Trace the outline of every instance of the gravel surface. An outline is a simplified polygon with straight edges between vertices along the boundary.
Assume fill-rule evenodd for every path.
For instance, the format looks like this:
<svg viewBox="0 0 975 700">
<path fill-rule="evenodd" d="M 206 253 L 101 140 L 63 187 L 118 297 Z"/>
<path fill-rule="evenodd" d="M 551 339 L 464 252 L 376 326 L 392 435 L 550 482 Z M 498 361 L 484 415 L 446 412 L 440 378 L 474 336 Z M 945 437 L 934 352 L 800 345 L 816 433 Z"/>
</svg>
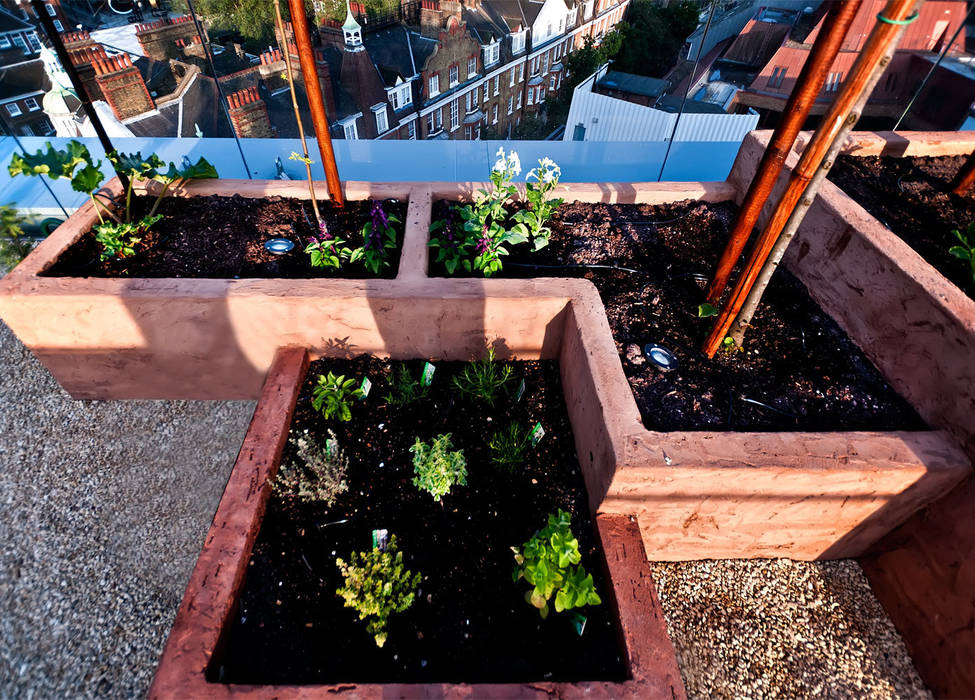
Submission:
<svg viewBox="0 0 975 700">
<path fill-rule="evenodd" d="M 918 675 L 900 637 L 871 590 L 857 562 L 850 560 L 811 563 L 782 560 L 723 560 L 652 564 L 659 595 L 688 694 L 692 698 L 927 698 L 931 697 Z"/>
<path fill-rule="evenodd" d="M 253 411 L 253 402 L 73 401 L 2 323 L 0 325 L 0 698 L 144 697 L 182 594 Z"/>
</svg>

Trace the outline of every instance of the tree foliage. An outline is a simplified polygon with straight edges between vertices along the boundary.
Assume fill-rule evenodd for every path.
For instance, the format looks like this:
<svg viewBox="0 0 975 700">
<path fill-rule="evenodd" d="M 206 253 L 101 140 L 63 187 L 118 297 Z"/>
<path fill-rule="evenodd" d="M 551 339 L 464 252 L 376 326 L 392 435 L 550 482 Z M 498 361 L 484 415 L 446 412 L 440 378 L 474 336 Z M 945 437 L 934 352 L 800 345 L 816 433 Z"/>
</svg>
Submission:
<svg viewBox="0 0 975 700">
<path fill-rule="evenodd" d="M 625 40 L 615 56 L 613 68 L 620 71 L 654 77 L 662 77 L 675 65 L 680 51 L 686 39 L 698 25 L 700 8 L 697 3 L 686 0 L 662 8 L 650 0 L 636 0 L 630 9 L 625 30 Z"/>
</svg>

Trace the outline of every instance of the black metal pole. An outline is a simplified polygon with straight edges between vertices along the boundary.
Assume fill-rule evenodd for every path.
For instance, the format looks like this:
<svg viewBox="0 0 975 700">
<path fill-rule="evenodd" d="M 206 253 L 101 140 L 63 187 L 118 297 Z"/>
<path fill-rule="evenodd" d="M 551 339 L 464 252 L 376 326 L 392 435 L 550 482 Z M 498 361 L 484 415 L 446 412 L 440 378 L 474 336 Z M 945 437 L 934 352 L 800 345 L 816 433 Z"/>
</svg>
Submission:
<svg viewBox="0 0 975 700">
<path fill-rule="evenodd" d="M 116 150 L 108 136 L 93 106 L 85 88 L 64 45 L 59 32 L 54 28 L 53 20 L 47 13 L 43 0 L 31 0 L 31 5 L 43 27 L 54 49 L 56 55 L 63 69 L 67 74 L 87 116 L 106 154 L 110 154 Z M 109 161 L 126 190 L 129 184 L 127 176 L 117 170 L 114 165 Z"/>
<path fill-rule="evenodd" d="M 189 11 L 192 18 L 198 35 L 202 43 L 207 61 L 214 80 L 222 110 L 229 123 L 241 158 L 249 180 L 254 178 L 249 168 L 243 149 L 229 113 L 229 109 L 227 101 L 220 83 L 219 76 L 216 71 L 209 43 L 204 36 L 202 27 L 192 0 L 186 0 Z M 31 0 L 35 2 L 40 0 Z"/>
<path fill-rule="evenodd" d="M 954 43 L 959 35 L 964 29 L 972 14 L 975 9 L 975 4 L 973 4 L 962 21 L 957 29 L 923 79 L 917 86 L 904 110 L 891 130 L 896 131 L 900 126 L 903 121 L 926 86 L 928 81 L 939 66 Z"/>
<path fill-rule="evenodd" d="M 709 13 L 701 39 L 701 43 L 689 77 L 687 86 L 683 94 L 679 110 L 672 129 L 671 134 L 657 180 L 659 182 L 662 178 L 676 134 L 680 119 L 683 113 L 690 90 L 693 86 L 694 82 L 694 77 L 704 50 L 704 44 L 713 19 L 718 0 L 712 0 Z"/>
</svg>

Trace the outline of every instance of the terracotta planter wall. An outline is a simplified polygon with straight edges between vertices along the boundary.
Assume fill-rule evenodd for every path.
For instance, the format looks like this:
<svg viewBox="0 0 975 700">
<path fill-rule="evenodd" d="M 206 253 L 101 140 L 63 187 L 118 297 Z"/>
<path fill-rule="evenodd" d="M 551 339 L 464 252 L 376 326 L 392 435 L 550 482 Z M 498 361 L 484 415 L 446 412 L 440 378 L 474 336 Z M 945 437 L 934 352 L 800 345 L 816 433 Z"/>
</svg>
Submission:
<svg viewBox="0 0 975 700">
<path fill-rule="evenodd" d="M 910 400 L 929 424 L 950 432 L 975 461 L 975 303 L 839 188 L 826 181 L 785 260 L 806 284 L 815 298 L 847 330 L 900 393 Z M 975 697 L 975 599 L 975 480 L 969 478 L 946 497 L 928 506 L 876 543 L 860 561 L 876 593 L 907 643 L 917 667 L 936 695 L 946 697 Z M 975 150 L 975 132 L 853 132 L 843 151 L 851 156 L 966 156 Z M 747 138 L 729 180 L 739 187 L 748 180 L 769 132 L 755 132 Z"/>
<path fill-rule="evenodd" d="M 561 683 L 545 682 L 487 685 L 441 684 L 410 685 L 345 683 L 331 686 L 244 686 L 208 682 L 208 669 L 219 655 L 222 633 L 232 619 L 270 492 L 269 482 L 278 468 L 297 396 L 309 362 L 304 349 L 286 348 L 277 353 L 245 440 L 178 612 L 149 695 L 153 698 L 220 697 L 318 697 L 333 693 L 354 693 L 356 697 L 526 697 L 577 696 L 615 698 L 686 697 L 676 660 L 643 551 L 638 526 L 626 516 L 602 516 L 597 519 L 598 532 L 606 557 L 605 566 L 613 586 L 605 602 L 618 608 L 630 679 L 620 683 L 598 682 Z"/>
</svg>

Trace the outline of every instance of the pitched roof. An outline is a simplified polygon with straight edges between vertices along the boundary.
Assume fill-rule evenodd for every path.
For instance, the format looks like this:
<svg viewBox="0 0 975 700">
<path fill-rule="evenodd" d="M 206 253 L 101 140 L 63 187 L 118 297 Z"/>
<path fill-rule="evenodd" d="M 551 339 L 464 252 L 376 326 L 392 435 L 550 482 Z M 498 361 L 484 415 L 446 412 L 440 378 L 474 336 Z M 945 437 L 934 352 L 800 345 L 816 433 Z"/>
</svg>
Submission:
<svg viewBox="0 0 975 700">
<path fill-rule="evenodd" d="M 671 84 L 665 80 L 617 71 L 609 71 L 598 81 L 597 86 L 601 87 L 649 97 L 659 97 Z"/>
<path fill-rule="evenodd" d="M 0 100 L 5 100 L 20 95 L 48 89 L 50 85 L 50 81 L 45 72 L 43 62 L 39 59 L 5 67 L 0 67 Z"/>
<path fill-rule="evenodd" d="M 0 6 L 0 34 L 5 33 L 23 31 L 29 31 L 33 29 L 31 25 L 12 14 Z"/>
<path fill-rule="evenodd" d="M 792 24 L 757 20 L 750 20 L 722 57 L 723 60 L 730 61 L 749 66 L 763 66 L 768 62 L 790 33 Z"/>
</svg>

